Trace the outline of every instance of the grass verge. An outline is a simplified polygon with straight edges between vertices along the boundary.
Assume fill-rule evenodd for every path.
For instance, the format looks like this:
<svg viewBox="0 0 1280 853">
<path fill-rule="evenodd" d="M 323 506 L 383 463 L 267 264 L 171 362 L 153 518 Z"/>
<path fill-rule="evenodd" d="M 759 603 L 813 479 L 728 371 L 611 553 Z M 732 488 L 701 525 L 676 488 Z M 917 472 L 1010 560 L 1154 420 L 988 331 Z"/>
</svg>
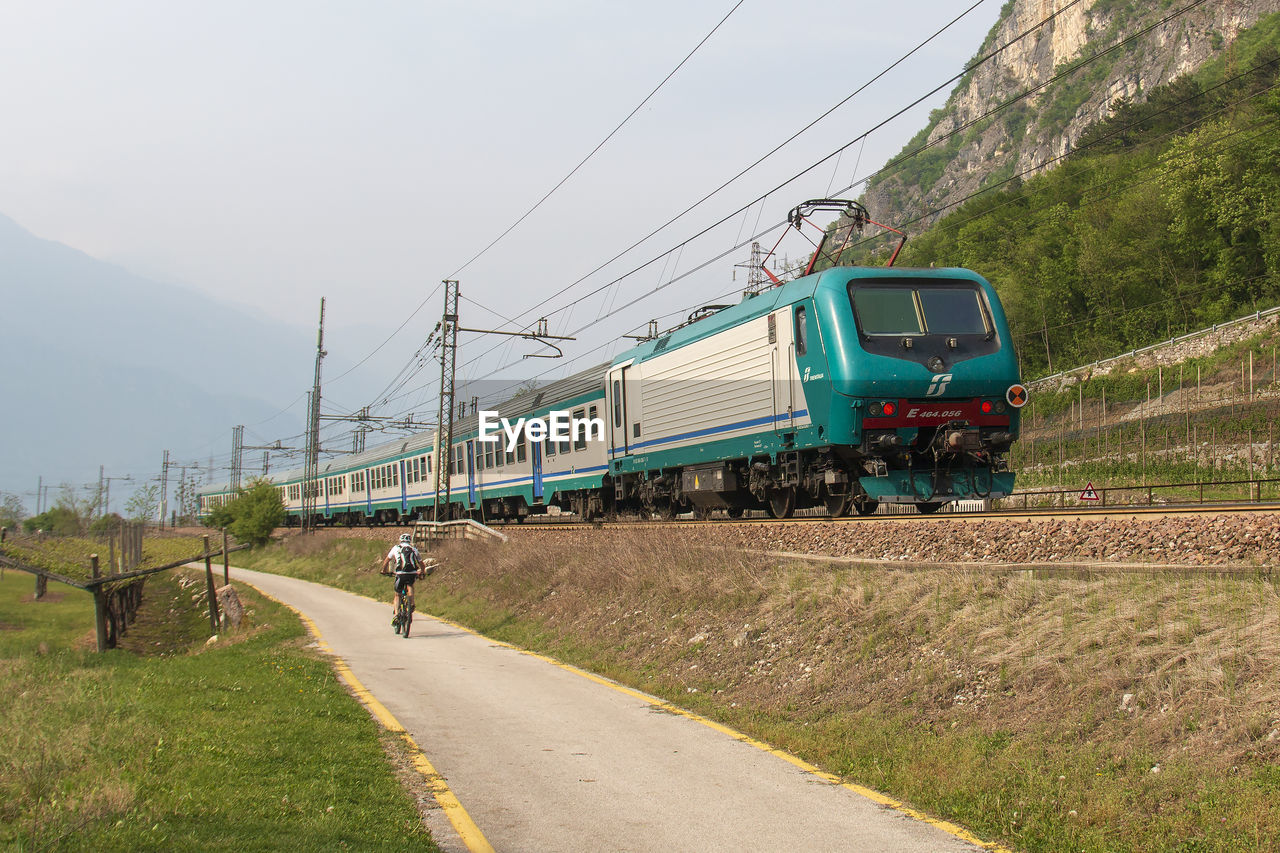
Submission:
<svg viewBox="0 0 1280 853">
<path fill-rule="evenodd" d="M 418 587 L 419 606 L 507 642 L 541 651 L 668 699 L 1011 847 L 1036 851 L 1256 851 L 1280 849 L 1280 601 L 1275 580 L 1262 574 L 1239 576 L 1100 574 L 1086 578 L 944 569 L 856 566 L 769 557 L 721 548 L 691 548 L 672 533 L 645 531 L 580 531 L 553 537 L 515 533 L 509 546 L 456 546 L 442 552 L 446 567 Z M 252 558 L 256 567 L 319 579 L 382 598 L 390 585 L 370 572 L 383 544 L 314 538 L 268 549 Z"/>
<path fill-rule="evenodd" d="M 328 662 L 310 648 L 297 616 L 242 586 L 238 590 L 250 616 L 237 632 L 206 646 L 207 618 L 192 607 L 194 587 L 184 588 L 172 572 L 148 580 L 144 610 L 125 638 L 127 649 L 94 653 L 92 598 L 81 591 L 51 583 L 45 600 L 32 601 L 32 576 L 6 571 L 0 579 L 0 713 L 7 733 L 0 743 L 0 847 L 15 850 L 280 850 L 435 850 L 412 801 L 394 777 L 377 724 L 338 682 Z"/>
</svg>

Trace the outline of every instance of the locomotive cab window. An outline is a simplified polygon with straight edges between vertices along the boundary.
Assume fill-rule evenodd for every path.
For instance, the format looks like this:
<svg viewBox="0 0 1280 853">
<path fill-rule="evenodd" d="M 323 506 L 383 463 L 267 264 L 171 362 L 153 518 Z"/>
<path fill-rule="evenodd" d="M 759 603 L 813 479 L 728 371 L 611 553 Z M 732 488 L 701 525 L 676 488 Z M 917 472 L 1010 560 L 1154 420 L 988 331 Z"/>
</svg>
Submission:
<svg viewBox="0 0 1280 853">
<path fill-rule="evenodd" d="M 866 335 L 918 336 L 927 334 L 942 335 L 988 335 L 992 328 L 978 288 L 974 285 L 919 281 L 906 286 L 863 285 L 850 287 L 852 302 L 860 329 Z"/>
<path fill-rule="evenodd" d="M 804 356 L 807 352 L 807 314 L 805 306 L 800 306 L 795 309 L 795 335 L 796 351 L 797 355 Z"/>
<path fill-rule="evenodd" d="M 948 366 L 963 360 L 997 352 L 1001 348 L 990 307 L 978 282 L 960 279 L 923 277 L 895 279 L 855 279 L 849 283 L 848 289 L 862 347 L 868 352 L 913 361 L 926 365 L 940 361 Z"/>
<path fill-rule="evenodd" d="M 868 335 L 922 335 L 924 330 L 913 290 L 903 288 L 861 287 L 854 290 L 852 295 L 855 312 L 864 333 Z"/>
</svg>

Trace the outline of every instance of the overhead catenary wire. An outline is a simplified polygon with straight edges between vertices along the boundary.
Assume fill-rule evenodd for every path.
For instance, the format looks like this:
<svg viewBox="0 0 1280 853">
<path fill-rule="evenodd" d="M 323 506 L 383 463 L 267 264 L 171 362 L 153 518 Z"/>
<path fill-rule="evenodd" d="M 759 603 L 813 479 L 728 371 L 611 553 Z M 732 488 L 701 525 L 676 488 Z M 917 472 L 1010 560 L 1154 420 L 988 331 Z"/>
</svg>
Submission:
<svg viewBox="0 0 1280 853">
<path fill-rule="evenodd" d="M 633 118 L 723 25 L 746 0 L 738 0 L 726 14 L 632 111 L 564 177 L 556 184 L 510 226 L 495 238 L 479 252 L 446 277 L 454 280 L 473 263 L 485 254 L 517 227 L 543 204 L 562 186 L 570 179 Z"/>
</svg>

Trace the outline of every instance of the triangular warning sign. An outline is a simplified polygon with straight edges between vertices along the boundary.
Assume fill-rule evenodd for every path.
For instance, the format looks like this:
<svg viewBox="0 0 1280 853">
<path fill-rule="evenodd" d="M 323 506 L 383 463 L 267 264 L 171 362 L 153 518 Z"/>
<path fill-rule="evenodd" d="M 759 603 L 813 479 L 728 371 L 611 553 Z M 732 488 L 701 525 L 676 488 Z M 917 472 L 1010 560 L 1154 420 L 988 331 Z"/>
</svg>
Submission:
<svg viewBox="0 0 1280 853">
<path fill-rule="evenodd" d="M 1100 497 L 1095 490 L 1092 482 L 1089 482 L 1080 496 L 1080 500 L 1087 501 L 1099 501 Z"/>
</svg>

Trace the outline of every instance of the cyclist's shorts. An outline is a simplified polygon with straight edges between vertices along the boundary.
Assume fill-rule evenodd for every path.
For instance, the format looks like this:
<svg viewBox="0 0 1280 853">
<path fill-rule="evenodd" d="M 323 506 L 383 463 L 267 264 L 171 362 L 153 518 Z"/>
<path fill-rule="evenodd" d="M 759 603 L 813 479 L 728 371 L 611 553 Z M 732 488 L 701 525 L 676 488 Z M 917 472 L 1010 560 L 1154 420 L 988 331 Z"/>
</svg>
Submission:
<svg viewBox="0 0 1280 853">
<path fill-rule="evenodd" d="M 407 588 L 412 587 L 416 579 L 416 574 L 411 573 L 407 574 L 395 574 L 395 592 L 399 594 L 403 594 Z"/>
</svg>

